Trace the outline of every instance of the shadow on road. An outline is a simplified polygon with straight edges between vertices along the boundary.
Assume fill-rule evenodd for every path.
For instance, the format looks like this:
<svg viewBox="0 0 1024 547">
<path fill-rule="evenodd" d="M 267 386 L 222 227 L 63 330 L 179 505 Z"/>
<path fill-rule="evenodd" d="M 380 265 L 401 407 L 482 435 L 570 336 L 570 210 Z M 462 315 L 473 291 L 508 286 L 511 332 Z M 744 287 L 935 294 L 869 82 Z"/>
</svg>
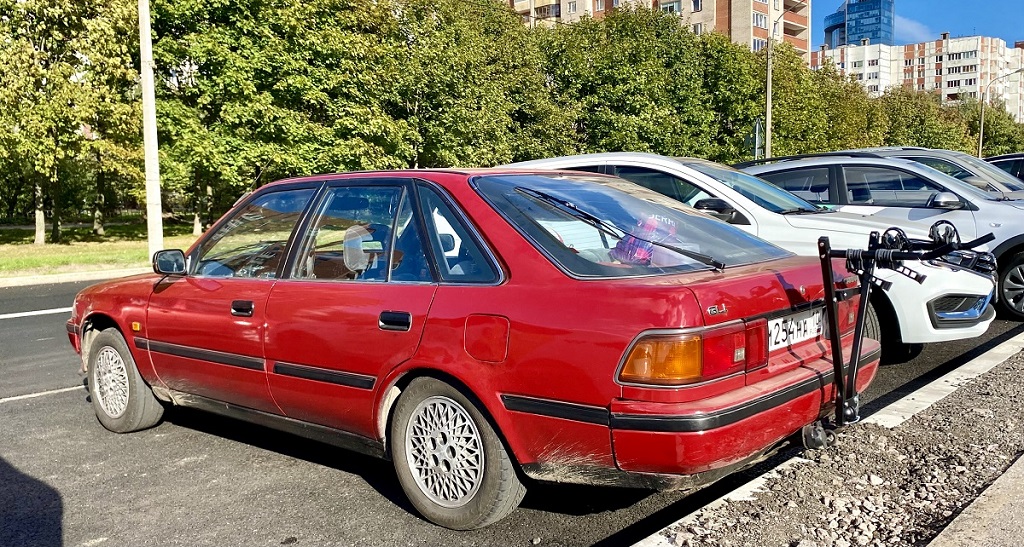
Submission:
<svg viewBox="0 0 1024 547">
<path fill-rule="evenodd" d="M 22 473 L 0 457 L 0 508 L 0 545 L 8 546 L 41 547 L 62 546 L 63 501 L 58 491 L 41 481 Z"/>
</svg>

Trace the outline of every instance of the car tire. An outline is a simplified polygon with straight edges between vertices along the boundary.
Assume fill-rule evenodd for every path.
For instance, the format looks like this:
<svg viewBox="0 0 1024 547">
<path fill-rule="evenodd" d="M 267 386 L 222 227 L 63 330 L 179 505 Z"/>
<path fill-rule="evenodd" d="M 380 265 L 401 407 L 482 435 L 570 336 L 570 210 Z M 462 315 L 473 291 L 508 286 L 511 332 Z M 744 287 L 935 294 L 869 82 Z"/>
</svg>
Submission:
<svg viewBox="0 0 1024 547">
<path fill-rule="evenodd" d="M 156 425 L 162 417 L 164 408 L 139 373 L 134 360 L 122 335 L 115 329 L 109 328 L 96 335 L 89 346 L 88 367 L 88 381 L 90 396 L 97 418 L 106 429 L 119 433 L 138 431 Z"/>
<path fill-rule="evenodd" d="M 923 349 L 923 344 L 911 344 L 903 343 L 898 335 L 899 329 L 895 319 L 887 315 L 885 322 L 878 312 L 878 304 L 872 300 L 868 306 L 865 320 L 864 337 L 874 339 L 880 343 L 882 352 L 880 360 L 880 364 L 893 364 L 907 362 L 918 356 Z"/>
<path fill-rule="evenodd" d="M 518 478 L 515 467 L 503 443 L 486 417 L 462 390 L 434 378 L 422 377 L 412 381 L 398 399 L 389 430 L 389 447 L 399 481 L 410 502 L 423 517 L 436 524 L 455 530 L 470 530 L 484 527 L 505 517 L 517 508 L 525 493 L 525 487 Z"/>
<path fill-rule="evenodd" d="M 1024 321 L 1024 253 L 1018 253 L 1010 258 L 1005 266 L 1000 270 L 999 279 L 999 302 L 1001 310 L 1006 318 L 1017 321 Z"/>
</svg>

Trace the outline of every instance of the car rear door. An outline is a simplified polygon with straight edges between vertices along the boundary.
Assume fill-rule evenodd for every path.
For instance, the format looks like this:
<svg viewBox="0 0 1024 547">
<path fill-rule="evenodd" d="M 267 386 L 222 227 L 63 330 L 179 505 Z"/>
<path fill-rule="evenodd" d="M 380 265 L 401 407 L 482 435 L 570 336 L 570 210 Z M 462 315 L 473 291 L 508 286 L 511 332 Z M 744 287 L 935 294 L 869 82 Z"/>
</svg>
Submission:
<svg viewBox="0 0 1024 547">
<path fill-rule="evenodd" d="M 436 287 L 434 267 L 425 257 L 422 217 L 416 213 L 412 182 L 408 179 L 372 178 L 336 180 L 330 183 L 303 233 L 286 279 L 274 285 L 267 303 L 265 351 L 269 369 L 269 386 L 275 400 L 288 417 L 349 431 L 371 438 L 377 436 L 372 420 L 372 407 L 377 380 L 388 370 L 413 356 L 417 348 Z"/>
<path fill-rule="evenodd" d="M 270 395 L 264 366 L 263 343 L 266 300 L 281 271 L 293 231 L 320 184 L 307 183 L 299 186 L 257 194 L 212 229 L 190 255 L 190 273 L 183 277 L 166 277 L 155 286 L 150 298 L 146 323 L 134 343 L 148 351 L 158 377 L 171 389 L 267 412 L 279 412 Z"/>
</svg>

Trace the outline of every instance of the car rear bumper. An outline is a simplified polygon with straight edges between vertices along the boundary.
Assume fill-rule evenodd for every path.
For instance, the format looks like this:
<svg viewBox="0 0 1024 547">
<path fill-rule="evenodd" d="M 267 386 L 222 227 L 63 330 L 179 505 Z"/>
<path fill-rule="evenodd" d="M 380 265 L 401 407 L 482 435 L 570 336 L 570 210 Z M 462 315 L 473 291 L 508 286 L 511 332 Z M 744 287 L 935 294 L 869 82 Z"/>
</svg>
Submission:
<svg viewBox="0 0 1024 547">
<path fill-rule="evenodd" d="M 611 435 L 612 458 L 608 465 L 594 464 L 594 454 L 548 458 L 543 454 L 523 466 L 524 473 L 538 480 L 669 490 L 689 490 L 711 483 L 728 474 L 760 461 L 803 427 L 833 411 L 833 367 L 831 361 L 818 359 L 773 377 L 715 397 L 684 403 L 619 400 L 612 403 L 611 410 L 512 396 L 502 396 L 504 406 L 530 425 L 551 425 L 544 430 L 556 431 L 554 420 L 561 423 L 557 433 L 579 439 L 600 438 L 600 430 Z M 881 350 L 875 341 L 865 340 L 859 367 L 857 392 L 867 389 L 877 370 Z"/>
</svg>

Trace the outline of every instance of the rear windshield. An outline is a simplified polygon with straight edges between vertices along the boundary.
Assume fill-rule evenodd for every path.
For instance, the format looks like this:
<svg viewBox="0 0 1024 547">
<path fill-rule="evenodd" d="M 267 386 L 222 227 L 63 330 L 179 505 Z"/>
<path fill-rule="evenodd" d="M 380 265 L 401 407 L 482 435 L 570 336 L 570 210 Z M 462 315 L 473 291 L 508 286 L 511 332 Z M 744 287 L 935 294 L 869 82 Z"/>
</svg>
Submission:
<svg viewBox="0 0 1024 547">
<path fill-rule="evenodd" d="M 480 176 L 474 179 L 474 185 L 484 198 L 535 246 L 566 272 L 579 277 L 620 277 L 687 272 L 761 262 L 791 256 L 788 252 L 735 227 L 702 214 L 656 192 L 615 177 L 550 174 Z"/>
</svg>

